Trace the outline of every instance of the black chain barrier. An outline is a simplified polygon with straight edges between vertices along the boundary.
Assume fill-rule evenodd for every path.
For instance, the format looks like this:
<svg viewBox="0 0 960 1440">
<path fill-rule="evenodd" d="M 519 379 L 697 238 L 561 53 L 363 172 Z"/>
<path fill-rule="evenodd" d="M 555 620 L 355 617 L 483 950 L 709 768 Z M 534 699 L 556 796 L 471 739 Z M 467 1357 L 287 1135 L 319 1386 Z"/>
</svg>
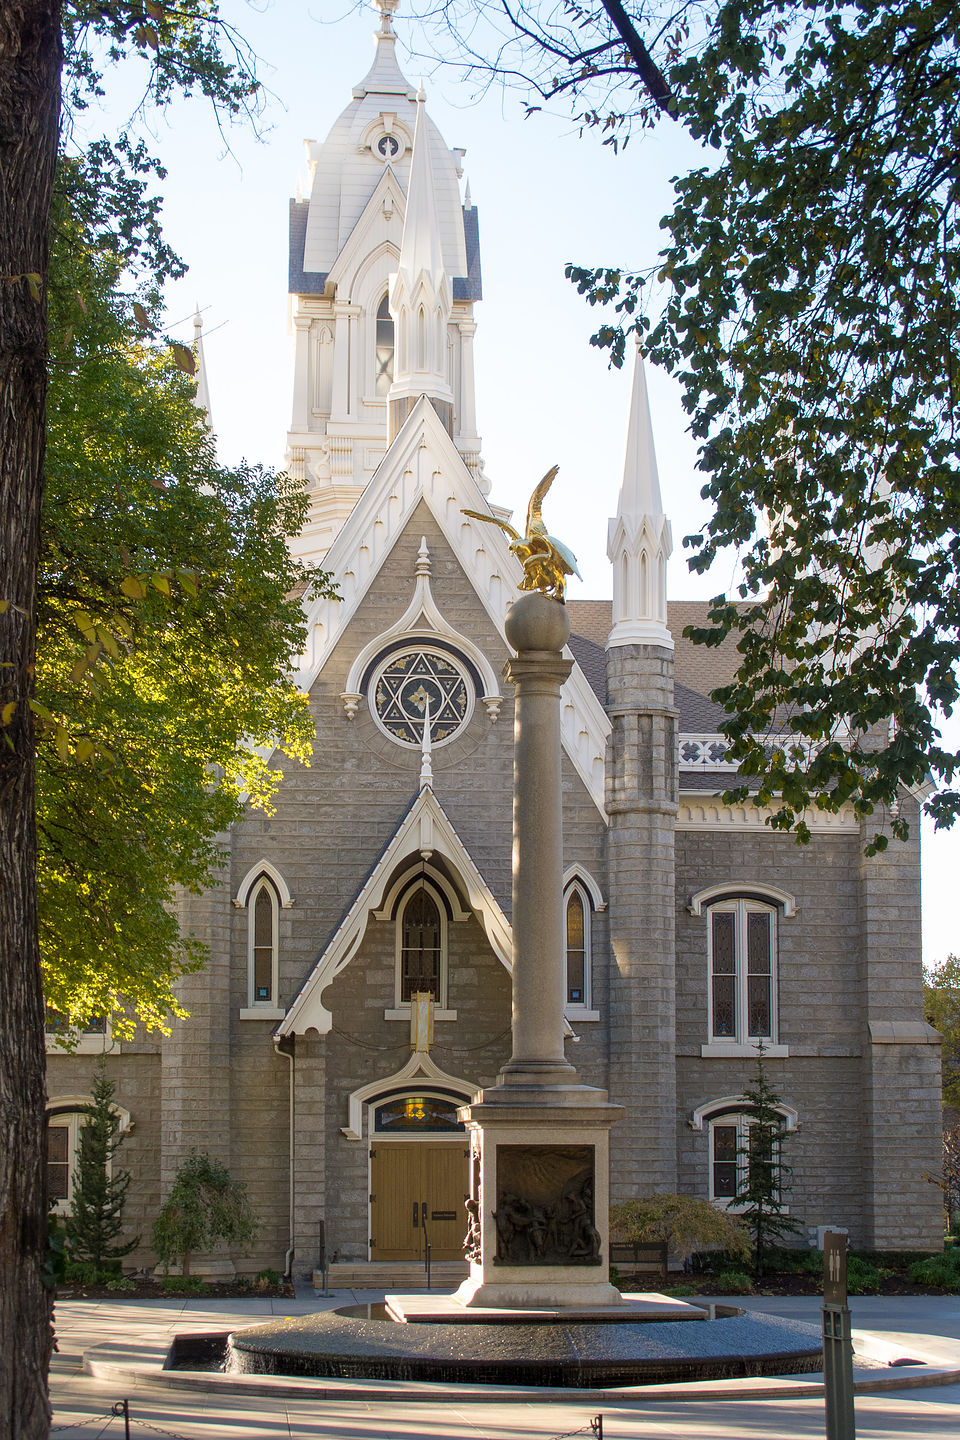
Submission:
<svg viewBox="0 0 960 1440">
<path fill-rule="evenodd" d="M 50 1434 L 68 1431 L 105 1422 L 94 1440 L 99 1440 L 116 1418 L 124 1421 L 125 1440 L 130 1440 L 130 1411 L 128 1398 L 116 1402 L 106 1414 L 51 1427 Z M 598 1413 L 585 1427 L 551 1436 L 549 1440 L 572 1440 L 576 1437 L 590 1435 L 596 1440 L 603 1440 L 603 1415 Z M 187 1440 L 189 1438 L 142 1419 L 137 1419 L 135 1423 L 140 1427 L 166 1437 L 170 1440 Z"/>
</svg>

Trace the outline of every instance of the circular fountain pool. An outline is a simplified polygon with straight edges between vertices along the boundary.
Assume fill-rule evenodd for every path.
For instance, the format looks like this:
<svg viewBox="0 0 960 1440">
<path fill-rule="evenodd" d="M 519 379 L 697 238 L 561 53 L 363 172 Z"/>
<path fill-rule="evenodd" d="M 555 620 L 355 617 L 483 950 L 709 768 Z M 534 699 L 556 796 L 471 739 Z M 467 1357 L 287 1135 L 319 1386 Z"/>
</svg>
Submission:
<svg viewBox="0 0 960 1440">
<path fill-rule="evenodd" d="M 697 1323 L 670 1321 L 654 1323 L 626 1319 L 604 1322 L 556 1319 L 548 1323 L 399 1323 L 362 1305 L 244 1328 L 228 1337 L 227 1372 L 246 1374 L 552 1387 L 599 1387 L 815 1372 L 822 1368 L 821 1336 L 817 1327 L 772 1316 L 738 1313 Z"/>
</svg>

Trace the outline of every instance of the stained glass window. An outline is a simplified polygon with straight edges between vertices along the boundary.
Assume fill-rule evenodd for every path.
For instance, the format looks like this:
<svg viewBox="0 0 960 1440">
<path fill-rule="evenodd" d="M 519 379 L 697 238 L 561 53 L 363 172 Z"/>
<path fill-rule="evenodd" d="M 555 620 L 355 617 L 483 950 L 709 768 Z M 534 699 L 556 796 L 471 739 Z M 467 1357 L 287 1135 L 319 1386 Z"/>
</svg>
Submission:
<svg viewBox="0 0 960 1440">
<path fill-rule="evenodd" d="M 776 1024 L 775 964 L 776 942 L 776 912 L 770 907 L 744 898 L 720 902 L 710 910 L 710 1036 L 712 1040 L 742 1042 L 774 1039 Z"/>
<path fill-rule="evenodd" d="M 278 896 L 271 881 L 263 875 L 253 888 L 248 902 L 250 961 L 250 1003 L 255 1006 L 276 1004 L 276 983 L 278 952 Z"/>
<path fill-rule="evenodd" d="M 587 969 L 585 910 L 583 899 L 579 891 L 575 889 L 569 893 L 566 908 L 566 963 L 567 1003 L 571 1005 L 585 1005 L 587 1001 L 586 989 Z"/>
<path fill-rule="evenodd" d="M 375 1114 L 375 1130 L 382 1133 L 418 1132 L 442 1132 L 463 1131 L 464 1127 L 457 1117 L 457 1107 L 465 1102 L 438 1096 L 419 1095 L 394 1098 L 377 1107 Z"/>
<path fill-rule="evenodd" d="M 70 1165 L 70 1128 L 67 1122 L 56 1123 L 51 1121 L 47 1130 L 47 1182 L 48 1202 L 53 1203 L 65 1202 L 69 1197 Z"/>
<path fill-rule="evenodd" d="M 440 994 L 442 933 L 440 910 L 432 895 L 423 887 L 413 893 L 404 906 L 401 923 L 401 1003 L 409 1003 L 413 992 L 430 993 L 437 999 Z"/>
<path fill-rule="evenodd" d="M 715 1124 L 712 1128 L 713 1150 L 712 1166 L 713 1198 L 730 1200 L 736 1197 L 738 1187 L 737 1180 L 738 1153 L 738 1127 L 734 1124 Z"/>
<path fill-rule="evenodd" d="M 380 724 L 393 739 L 404 745 L 420 747 L 423 740 L 425 718 L 429 709 L 431 742 L 437 744 L 452 739 L 469 720 L 472 698 L 471 682 L 464 668 L 447 652 L 417 646 L 394 653 L 374 674 L 371 690 L 372 708 Z"/>
</svg>

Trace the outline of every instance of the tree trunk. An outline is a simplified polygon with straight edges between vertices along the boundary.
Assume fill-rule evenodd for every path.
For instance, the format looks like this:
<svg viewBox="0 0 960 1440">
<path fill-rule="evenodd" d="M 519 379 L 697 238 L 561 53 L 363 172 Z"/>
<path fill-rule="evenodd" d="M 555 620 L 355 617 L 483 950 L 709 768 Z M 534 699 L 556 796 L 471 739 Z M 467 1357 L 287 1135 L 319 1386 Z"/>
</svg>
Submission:
<svg viewBox="0 0 960 1440">
<path fill-rule="evenodd" d="M 33 690 L 38 533 L 43 472 L 46 378 L 46 287 L 50 204 L 58 137 L 61 59 L 60 0 L 0 0 L 0 607 L 0 836 L 0 1337 L 0 1440 L 32 1440 L 49 1435 L 47 1372 L 52 1341 L 50 1292 L 43 1285 L 46 1239 L 44 1017 L 37 933 L 33 718 L 28 703 Z"/>
</svg>

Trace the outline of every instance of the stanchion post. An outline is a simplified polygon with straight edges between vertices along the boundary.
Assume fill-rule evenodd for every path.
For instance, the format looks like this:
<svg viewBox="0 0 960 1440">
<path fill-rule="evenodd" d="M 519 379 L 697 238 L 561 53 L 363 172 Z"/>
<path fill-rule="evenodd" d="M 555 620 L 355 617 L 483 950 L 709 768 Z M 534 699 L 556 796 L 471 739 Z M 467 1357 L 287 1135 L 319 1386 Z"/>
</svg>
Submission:
<svg viewBox="0 0 960 1440">
<path fill-rule="evenodd" d="M 850 1311 L 847 1302 L 847 1236 L 827 1230 L 824 1234 L 824 1270 L 822 1320 L 824 1367 L 824 1384 L 827 1440 L 855 1440 L 855 1420 L 853 1386 L 853 1354 Z"/>
<path fill-rule="evenodd" d="M 602 1413 L 594 1417 L 591 1421 L 590 1427 L 596 1440 L 603 1440 L 603 1418 Z"/>
<path fill-rule="evenodd" d="M 112 1407 L 112 1414 L 118 1417 L 122 1415 L 124 1422 L 124 1428 L 125 1440 L 130 1440 L 130 1429 L 129 1400 L 126 1398 L 115 1403 Z"/>
</svg>

